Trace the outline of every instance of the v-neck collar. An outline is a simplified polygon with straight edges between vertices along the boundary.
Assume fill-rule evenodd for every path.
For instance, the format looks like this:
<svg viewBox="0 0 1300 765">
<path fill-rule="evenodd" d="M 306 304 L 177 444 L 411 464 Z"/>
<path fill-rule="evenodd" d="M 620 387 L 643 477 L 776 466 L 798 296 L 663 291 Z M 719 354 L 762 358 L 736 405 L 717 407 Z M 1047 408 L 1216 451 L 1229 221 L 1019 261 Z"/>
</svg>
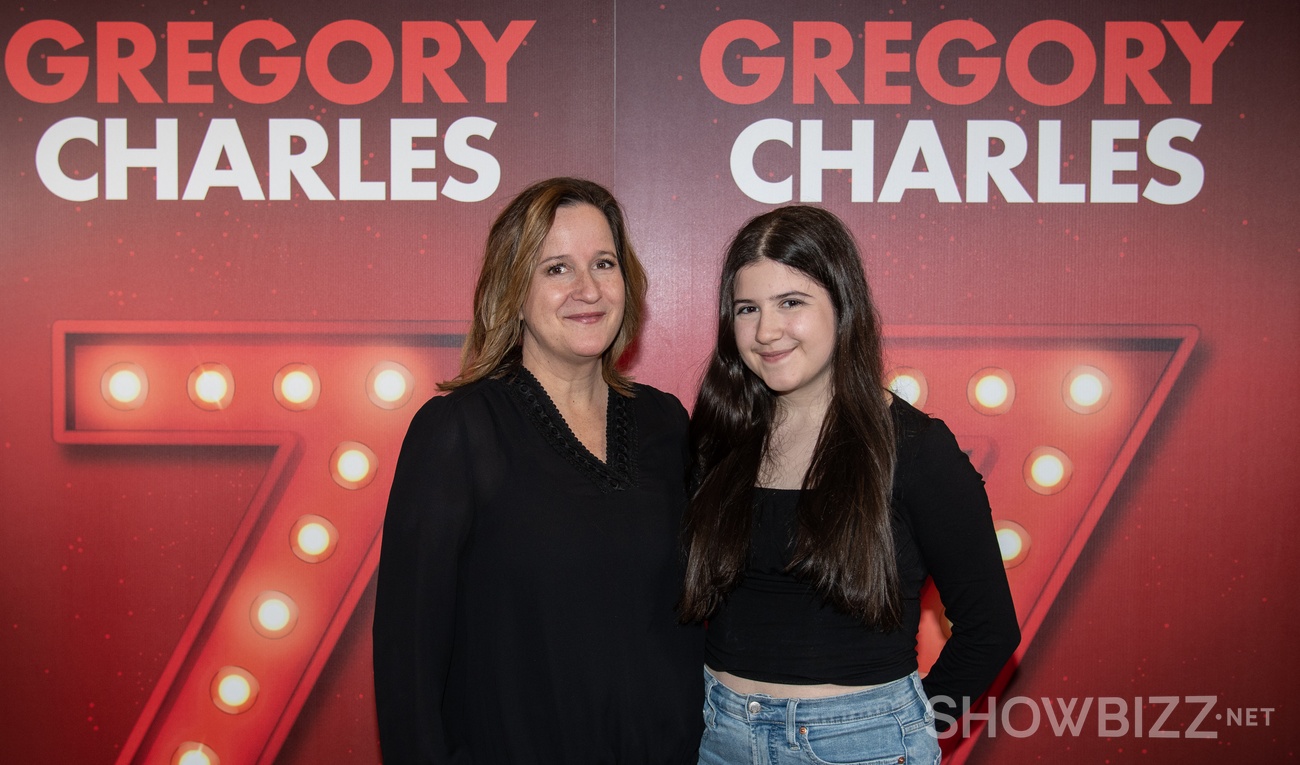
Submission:
<svg viewBox="0 0 1300 765">
<path fill-rule="evenodd" d="M 503 378 L 509 388 L 521 398 L 533 422 L 550 445 L 571 464 L 587 477 L 604 493 L 635 487 L 638 483 L 632 457 L 636 434 L 635 421 L 631 413 L 629 400 L 610 388 L 608 392 L 606 420 L 606 461 L 602 462 L 578 440 L 539 381 L 523 365 L 517 365 Z"/>
</svg>

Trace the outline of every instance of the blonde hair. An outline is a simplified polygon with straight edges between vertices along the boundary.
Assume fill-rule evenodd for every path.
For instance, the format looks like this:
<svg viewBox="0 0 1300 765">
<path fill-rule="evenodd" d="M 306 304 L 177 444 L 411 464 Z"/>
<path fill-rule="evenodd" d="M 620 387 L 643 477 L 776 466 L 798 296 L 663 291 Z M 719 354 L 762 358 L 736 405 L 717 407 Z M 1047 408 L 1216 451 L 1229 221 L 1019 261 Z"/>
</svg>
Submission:
<svg viewBox="0 0 1300 765">
<path fill-rule="evenodd" d="M 630 242 L 621 208 L 610 192 L 598 184 L 584 179 L 561 177 L 544 180 L 530 186 L 513 199 L 493 222 L 487 240 L 483 265 L 475 288 L 472 322 L 462 350 L 460 373 L 438 387 L 447 392 L 487 377 L 501 377 L 519 358 L 523 324 L 519 317 L 530 287 L 535 257 L 552 226 L 557 208 L 578 204 L 590 204 L 598 209 L 608 221 L 624 282 L 625 300 L 622 324 L 611 346 L 602 355 L 602 375 L 606 383 L 623 395 L 632 395 L 631 379 L 616 367 L 619 359 L 636 338 L 644 313 L 647 278 Z"/>
</svg>

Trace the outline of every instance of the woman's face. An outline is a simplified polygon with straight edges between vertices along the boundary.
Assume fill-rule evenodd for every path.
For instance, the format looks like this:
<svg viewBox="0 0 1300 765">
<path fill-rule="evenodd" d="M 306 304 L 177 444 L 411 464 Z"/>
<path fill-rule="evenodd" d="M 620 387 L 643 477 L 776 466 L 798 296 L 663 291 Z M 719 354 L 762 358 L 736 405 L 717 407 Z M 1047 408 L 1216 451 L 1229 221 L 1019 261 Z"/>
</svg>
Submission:
<svg viewBox="0 0 1300 765">
<path fill-rule="evenodd" d="M 805 273 L 768 259 L 764 258 L 737 271 L 732 305 L 735 341 L 743 361 L 768 387 L 791 403 L 798 401 L 825 402 L 830 400 L 833 367 L 832 363 L 836 342 L 836 315 L 829 292 Z"/>
<path fill-rule="evenodd" d="M 551 228 L 537 254 L 528 290 L 521 313 L 523 324 L 522 354 L 524 362 L 574 366 L 597 361 L 613 342 L 621 326 L 625 300 L 624 280 L 615 252 L 615 245 L 608 221 L 599 209 L 589 204 L 573 204 L 558 208 Z"/>
</svg>

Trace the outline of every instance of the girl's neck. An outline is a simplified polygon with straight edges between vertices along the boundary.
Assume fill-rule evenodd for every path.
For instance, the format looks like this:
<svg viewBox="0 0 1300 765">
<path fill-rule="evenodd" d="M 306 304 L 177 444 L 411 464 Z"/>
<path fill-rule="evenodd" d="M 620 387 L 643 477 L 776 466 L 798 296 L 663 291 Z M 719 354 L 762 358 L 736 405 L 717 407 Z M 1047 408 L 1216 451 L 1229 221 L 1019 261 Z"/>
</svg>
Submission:
<svg viewBox="0 0 1300 765">
<path fill-rule="evenodd" d="M 797 401 L 789 402 L 779 399 L 759 474 L 759 485 L 770 488 L 798 489 L 803 487 L 804 480 L 812 461 L 823 425 L 829 402 L 807 402 L 808 405 L 789 405 L 801 403 Z"/>
</svg>

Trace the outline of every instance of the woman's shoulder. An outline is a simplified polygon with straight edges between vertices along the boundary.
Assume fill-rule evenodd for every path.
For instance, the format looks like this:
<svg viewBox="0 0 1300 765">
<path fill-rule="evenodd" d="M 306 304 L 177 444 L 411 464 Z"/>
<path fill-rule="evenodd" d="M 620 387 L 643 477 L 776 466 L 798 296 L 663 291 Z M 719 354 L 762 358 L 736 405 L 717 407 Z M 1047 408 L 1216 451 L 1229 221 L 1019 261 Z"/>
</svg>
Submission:
<svg viewBox="0 0 1300 765">
<path fill-rule="evenodd" d="M 685 407 L 675 395 L 641 383 L 634 383 L 632 401 L 635 407 L 653 416 L 669 417 L 675 420 L 685 421 L 688 417 Z"/>
<path fill-rule="evenodd" d="M 943 420 L 923 412 L 897 396 L 893 396 L 891 411 L 894 422 L 898 461 L 901 466 L 920 460 L 961 453 L 954 435 Z"/>
<path fill-rule="evenodd" d="M 485 378 L 465 385 L 446 393 L 433 396 L 422 405 L 412 419 L 412 430 L 431 430 L 448 432 L 462 425 L 480 426 L 491 417 L 492 413 L 500 409 L 501 399 L 506 393 L 502 381 Z"/>
</svg>

